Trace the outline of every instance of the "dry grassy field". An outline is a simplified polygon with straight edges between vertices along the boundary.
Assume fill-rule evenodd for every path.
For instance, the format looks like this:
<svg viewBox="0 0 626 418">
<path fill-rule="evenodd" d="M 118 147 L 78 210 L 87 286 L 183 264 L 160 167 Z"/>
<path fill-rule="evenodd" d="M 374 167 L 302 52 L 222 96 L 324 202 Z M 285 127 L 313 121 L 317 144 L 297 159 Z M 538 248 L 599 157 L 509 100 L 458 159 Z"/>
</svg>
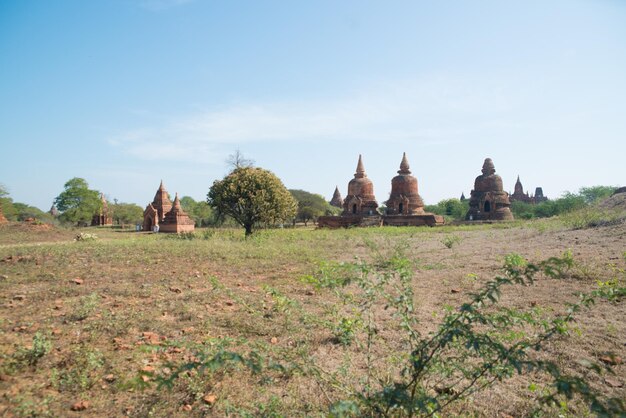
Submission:
<svg viewBox="0 0 626 418">
<path fill-rule="evenodd" d="M 409 272 L 403 289 L 413 300 L 401 302 L 413 310 L 404 313 L 421 339 L 436 331 L 446 314 L 454 311 L 502 271 L 506 255 L 515 253 L 534 263 L 569 252 L 574 261 L 560 280 L 537 274 L 535 283 L 504 287 L 497 307 L 524 312 L 536 320 L 567 315 L 567 304 L 577 302 L 579 293 L 596 291 L 599 281 L 625 280 L 626 224 L 574 230 L 556 220 L 432 228 L 377 228 L 338 230 L 291 229 L 262 231 L 245 240 L 242 230 L 199 230 L 191 237 L 97 229 L 69 230 L 11 224 L 0 227 L 0 416 L 309 416 L 326 416 L 332 407 L 400 381 L 414 341 L 385 295 L 394 295 L 398 259 Z M 553 360 L 563 372 L 583 378 L 602 398 L 626 398 L 626 308 L 625 303 L 601 300 L 577 313 L 565 332 L 547 340 L 533 358 Z M 442 411 L 441 415 L 508 417 L 531 416 L 540 397 L 550 392 L 550 381 L 543 373 L 523 372 L 475 392 L 469 391 Z M 571 401 L 540 410 L 542 416 L 592 416 L 586 403 L 576 396 Z M 533 337 L 536 328 L 512 325 L 489 335 L 504 342 Z M 449 374 L 444 364 L 430 371 L 434 393 Z M 387 277 L 390 281 L 371 293 L 358 284 Z M 97 234 L 96 240 L 73 241 L 78 232 Z M 334 283 L 356 273 L 362 281 Z"/>
</svg>

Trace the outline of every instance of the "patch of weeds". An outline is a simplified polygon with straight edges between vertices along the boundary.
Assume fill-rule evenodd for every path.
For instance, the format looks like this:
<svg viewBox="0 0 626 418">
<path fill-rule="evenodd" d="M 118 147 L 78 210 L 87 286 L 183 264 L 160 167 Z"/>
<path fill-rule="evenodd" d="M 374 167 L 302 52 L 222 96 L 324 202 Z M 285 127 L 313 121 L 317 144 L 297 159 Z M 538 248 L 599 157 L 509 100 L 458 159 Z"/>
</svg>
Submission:
<svg viewBox="0 0 626 418">
<path fill-rule="evenodd" d="M 568 227 L 574 229 L 582 229 L 615 225 L 622 223 L 626 220 L 626 214 L 622 211 L 617 210 L 605 209 L 595 206 L 591 206 L 561 215 L 560 220 Z"/>
<path fill-rule="evenodd" d="M 447 235 L 442 241 L 442 242 L 446 248 L 451 249 L 455 244 L 459 244 L 460 243 L 462 239 L 460 236 L 456 235 Z"/>
<path fill-rule="evenodd" d="M 18 395 L 11 401 L 15 405 L 12 412 L 17 416 L 22 417 L 54 417 L 55 415 L 50 411 L 49 407 L 54 399 L 52 396 L 45 396 L 43 399 L 39 397 L 33 399 L 33 397 L 28 397 L 24 395 Z"/>
<path fill-rule="evenodd" d="M 53 387 L 60 391 L 75 392 L 80 392 L 88 389 L 98 382 L 99 378 L 98 373 L 104 364 L 104 358 L 101 352 L 97 349 L 81 343 L 79 346 L 72 349 L 67 357 L 54 368 L 52 370 L 51 382 Z"/>
<path fill-rule="evenodd" d="M 333 339 L 338 343 L 345 346 L 349 346 L 354 342 L 357 330 L 362 326 L 362 321 L 358 315 L 355 315 L 351 317 L 342 317 L 339 322 L 335 326 L 333 332 Z"/>
<path fill-rule="evenodd" d="M 183 240 L 187 240 L 188 241 L 193 240 L 197 238 L 196 234 L 192 231 L 188 231 L 190 232 L 182 232 L 174 234 L 164 234 L 165 239 Z"/>
<path fill-rule="evenodd" d="M 96 293 L 92 293 L 88 295 L 81 298 L 78 302 L 72 313 L 69 316 L 69 320 L 74 321 L 81 321 L 89 317 L 95 310 L 99 304 L 100 296 Z"/>
<path fill-rule="evenodd" d="M 18 347 L 14 354 L 8 357 L 6 362 L 2 368 L 7 372 L 14 372 L 23 368 L 36 366 L 43 357 L 50 352 L 52 348 L 52 344 L 48 336 L 40 332 L 34 334 L 32 341 L 32 346 L 28 347 Z"/>
</svg>

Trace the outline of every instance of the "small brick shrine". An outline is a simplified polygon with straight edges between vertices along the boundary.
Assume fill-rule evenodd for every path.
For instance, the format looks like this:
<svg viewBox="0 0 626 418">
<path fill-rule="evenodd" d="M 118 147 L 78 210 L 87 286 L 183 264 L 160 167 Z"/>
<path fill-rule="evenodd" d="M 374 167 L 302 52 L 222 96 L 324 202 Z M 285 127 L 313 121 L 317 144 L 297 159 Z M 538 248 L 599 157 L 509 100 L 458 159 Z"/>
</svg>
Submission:
<svg viewBox="0 0 626 418">
<path fill-rule="evenodd" d="M 173 203 L 172 203 L 164 186 L 162 180 L 153 200 L 144 211 L 143 231 L 152 231 L 155 225 L 159 225 L 159 232 L 170 232 L 174 233 L 187 232 L 192 232 L 195 228 L 195 222 L 183 211 L 177 193 Z"/>
<path fill-rule="evenodd" d="M 108 204 L 102 192 L 100 198 L 102 203 L 98 213 L 93 215 L 91 225 L 94 226 L 108 226 L 113 225 L 113 220 L 108 208 Z M 54 210 L 56 208 L 53 206 Z M 51 210 L 52 213 L 52 207 Z"/>
</svg>

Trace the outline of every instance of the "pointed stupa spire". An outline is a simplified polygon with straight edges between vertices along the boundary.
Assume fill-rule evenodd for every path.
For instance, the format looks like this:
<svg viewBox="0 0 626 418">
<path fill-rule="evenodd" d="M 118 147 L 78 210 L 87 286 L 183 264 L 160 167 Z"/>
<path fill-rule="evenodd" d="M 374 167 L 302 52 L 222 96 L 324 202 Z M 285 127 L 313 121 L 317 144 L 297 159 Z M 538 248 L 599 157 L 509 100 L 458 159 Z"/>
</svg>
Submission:
<svg viewBox="0 0 626 418">
<path fill-rule="evenodd" d="M 175 198 L 173 204 L 173 208 L 178 211 L 182 210 L 179 197 L 177 192 L 176 191 Z"/>
<path fill-rule="evenodd" d="M 163 181 L 161 178 L 159 189 L 157 190 L 165 190 L 164 183 L 163 185 Z"/>
<path fill-rule="evenodd" d="M 403 156 L 400 166 L 400 170 L 396 173 L 401 174 L 411 174 L 410 168 L 408 160 L 406 156 L 406 151 L 405 153 L 404 151 Z"/>
<path fill-rule="evenodd" d="M 361 154 L 359 154 L 359 158 L 356 170 L 355 177 L 356 178 L 361 178 L 366 177 L 366 175 L 363 163 Z"/>
</svg>

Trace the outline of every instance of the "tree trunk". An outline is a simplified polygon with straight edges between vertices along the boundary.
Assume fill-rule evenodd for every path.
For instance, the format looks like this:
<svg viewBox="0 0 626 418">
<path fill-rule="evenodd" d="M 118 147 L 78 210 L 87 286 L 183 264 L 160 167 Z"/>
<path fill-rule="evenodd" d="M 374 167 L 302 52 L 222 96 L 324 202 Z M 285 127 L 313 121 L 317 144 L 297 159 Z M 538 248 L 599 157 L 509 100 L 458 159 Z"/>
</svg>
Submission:
<svg viewBox="0 0 626 418">
<path fill-rule="evenodd" d="M 246 224 L 244 225 L 245 231 L 245 236 L 247 237 L 251 235 L 252 233 L 252 224 Z"/>
</svg>

